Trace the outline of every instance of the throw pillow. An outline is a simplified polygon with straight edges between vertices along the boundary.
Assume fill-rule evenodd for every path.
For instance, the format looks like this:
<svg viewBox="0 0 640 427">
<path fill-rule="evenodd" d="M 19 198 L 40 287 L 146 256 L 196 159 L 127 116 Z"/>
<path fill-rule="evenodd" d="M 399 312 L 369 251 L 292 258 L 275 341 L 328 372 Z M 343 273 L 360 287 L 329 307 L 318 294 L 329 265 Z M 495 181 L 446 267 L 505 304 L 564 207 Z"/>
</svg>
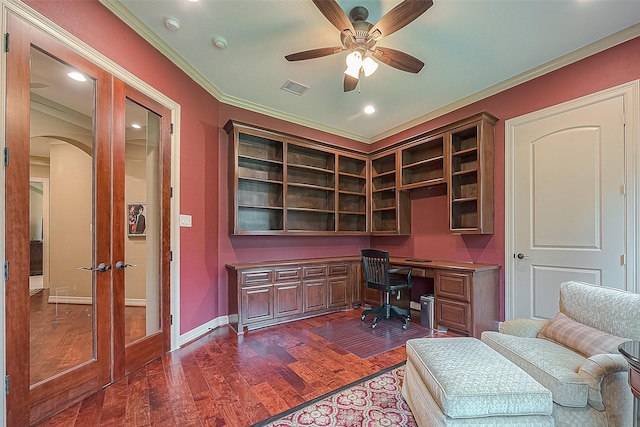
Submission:
<svg viewBox="0 0 640 427">
<path fill-rule="evenodd" d="M 605 354 L 618 353 L 618 345 L 631 339 L 616 336 L 596 329 L 575 321 L 571 319 L 562 313 L 558 313 L 554 318 L 548 321 L 538 334 L 538 337 L 550 340 L 556 342 L 572 349 L 588 357 L 597 354 Z"/>
</svg>

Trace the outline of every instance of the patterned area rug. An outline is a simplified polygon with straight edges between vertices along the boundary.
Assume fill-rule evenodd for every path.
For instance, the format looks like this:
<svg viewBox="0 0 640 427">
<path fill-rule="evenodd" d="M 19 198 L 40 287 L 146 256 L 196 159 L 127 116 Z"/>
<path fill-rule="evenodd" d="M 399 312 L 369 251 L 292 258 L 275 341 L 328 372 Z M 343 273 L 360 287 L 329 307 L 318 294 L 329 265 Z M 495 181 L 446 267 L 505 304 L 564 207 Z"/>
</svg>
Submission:
<svg viewBox="0 0 640 427">
<path fill-rule="evenodd" d="M 417 426 L 409 408 L 401 394 L 401 388 L 404 375 L 404 363 L 400 366 L 396 366 L 338 390 L 256 424 L 252 427 L 365 427 L 395 426 L 412 427 Z"/>
</svg>

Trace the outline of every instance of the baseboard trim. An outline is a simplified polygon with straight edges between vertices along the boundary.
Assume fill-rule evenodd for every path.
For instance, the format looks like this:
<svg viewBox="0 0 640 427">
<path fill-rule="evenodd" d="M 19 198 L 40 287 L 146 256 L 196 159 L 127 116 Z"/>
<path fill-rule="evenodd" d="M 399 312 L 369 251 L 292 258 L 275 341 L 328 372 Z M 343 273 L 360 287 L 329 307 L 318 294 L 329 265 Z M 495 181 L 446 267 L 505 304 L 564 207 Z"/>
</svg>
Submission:
<svg viewBox="0 0 640 427">
<path fill-rule="evenodd" d="M 184 334 L 180 335 L 179 340 L 179 346 L 181 347 L 201 337 L 206 334 L 212 330 L 224 325 L 229 325 L 229 317 L 226 315 L 214 319 L 196 328 L 189 331 Z"/>
<path fill-rule="evenodd" d="M 91 297 L 65 296 L 57 295 L 51 295 L 48 299 L 48 303 L 53 304 L 67 304 L 90 305 L 93 303 L 93 298 Z M 129 298 L 125 300 L 125 306 L 131 306 L 146 307 L 146 300 L 140 299 Z"/>
</svg>

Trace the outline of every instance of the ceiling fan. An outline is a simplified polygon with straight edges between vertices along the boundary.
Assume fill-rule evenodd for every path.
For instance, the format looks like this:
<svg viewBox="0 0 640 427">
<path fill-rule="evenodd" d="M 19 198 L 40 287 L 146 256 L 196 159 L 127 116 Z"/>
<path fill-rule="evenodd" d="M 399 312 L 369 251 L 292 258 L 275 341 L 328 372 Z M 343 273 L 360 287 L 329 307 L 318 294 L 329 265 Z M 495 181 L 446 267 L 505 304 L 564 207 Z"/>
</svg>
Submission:
<svg viewBox="0 0 640 427">
<path fill-rule="evenodd" d="M 382 47 L 376 45 L 379 40 L 399 30 L 416 19 L 433 5 L 433 0 L 404 0 L 383 16 L 375 25 L 365 21 L 368 17 L 368 10 L 362 6 L 357 6 L 351 10 L 348 17 L 335 0 L 312 0 L 321 13 L 340 31 L 341 46 L 314 49 L 291 54 L 284 57 L 289 61 L 295 61 L 311 59 L 330 55 L 346 51 L 351 51 L 348 55 L 343 87 L 345 92 L 351 91 L 355 89 L 362 74 L 369 76 L 377 69 L 378 65 L 373 58 L 383 63 L 400 70 L 412 73 L 417 73 L 423 68 L 424 63 L 418 59 L 406 53 L 393 49 Z"/>
</svg>

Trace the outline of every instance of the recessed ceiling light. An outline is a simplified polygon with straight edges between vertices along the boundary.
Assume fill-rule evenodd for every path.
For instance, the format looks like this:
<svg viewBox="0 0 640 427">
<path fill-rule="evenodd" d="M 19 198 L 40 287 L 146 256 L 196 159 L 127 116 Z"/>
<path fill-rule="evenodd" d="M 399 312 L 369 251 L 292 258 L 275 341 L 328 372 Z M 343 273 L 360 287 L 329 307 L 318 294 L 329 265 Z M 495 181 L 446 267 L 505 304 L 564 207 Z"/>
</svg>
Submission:
<svg viewBox="0 0 640 427">
<path fill-rule="evenodd" d="M 137 123 L 133 123 L 131 126 L 132 128 L 137 129 L 141 129 L 141 125 Z"/>
<path fill-rule="evenodd" d="M 371 105 L 369 105 L 364 108 L 364 112 L 367 114 L 372 114 L 376 111 L 374 107 Z"/>
<path fill-rule="evenodd" d="M 81 73 L 76 71 L 74 71 L 67 74 L 69 78 L 80 82 L 84 82 L 87 80 L 85 76 Z"/>
</svg>

